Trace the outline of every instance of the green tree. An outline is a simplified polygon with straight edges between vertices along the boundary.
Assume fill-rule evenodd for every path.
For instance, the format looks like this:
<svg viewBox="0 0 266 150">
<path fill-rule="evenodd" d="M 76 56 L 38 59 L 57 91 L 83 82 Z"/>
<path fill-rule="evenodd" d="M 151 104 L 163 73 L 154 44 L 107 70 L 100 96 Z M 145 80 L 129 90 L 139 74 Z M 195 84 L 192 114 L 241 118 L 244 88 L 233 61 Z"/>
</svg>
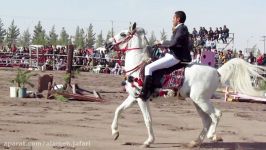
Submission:
<svg viewBox="0 0 266 150">
<path fill-rule="evenodd" d="M 31 40 L 31 35 L 29 31 L 29 29 L 27 29 L 27 31 L 26 29 L 20 37 L 19 40 L 19 45 L 23 47 L 29 47 Z"/>
<path fill-rule="evenodd" d="M 4 23 L 3 25 L 2 21 L 0 17 L 0 45 L 2 45 L 4 41 L 4 39 L 6 35 L 6 30 L 4 28 Z"/>
<path fill-rule="evenodd" d="M 151 35 L 149 39 L 149 44 L 154 45 L 155 41 L 156 41 L 156 37 L 154 31 L 153 32 L 152 30 Z"/>
<path fill-rule="evenodd" d="M 112 36 L 112 32 L 110 31 L 109 30 L 106 36 L 105 42 L 107 42 Z"/>
<path fill-rule="evenodd" d="M 167 35 L 164 29 L 163 29 L 161 33 L 161 38 L 159 38 L 163 41 L 167 40 Z"/>
<path fill-rule="evenodd" d="M 6 42 L 9 44 L 16 44 L 16 41 L 20 33 L 19 28 L 14 24 L 14 20 L 12 20 L 12 22 L 8 29 L 6 38 Z"/>
<path fill-rule="evenodd" d="M 75 44 L 77 48 L 84 48 L 84 43 L 85 39 L 84 35 L 85 33 L 83 29 L 78 26 L 77 25 L 76 31 L 74 43 Z"/>
<path fill-rule="evenodd" d="M 70 40 L 69 42 L 69 35 L 66 31 L 64 27 L 63 27 L 61 31 L 60 36 L 59 42 L 60 44 L 65 46 L 69 44 Z"/>
<path fill-rule="evenodd" d="M 80 31 L 80 40 L 79 38 L 80 42 L 79 44 L 81 48 L 84 48 L 85 46 L 85 32 L 83 28 L 81 28 Z"/>
<path fill-rule="evenodd" d="M 49 33 L 48 39 L 48 43 L 55 46 L 58 44 L 58 34 L 56 34 L 55 26 L 54 24 L 50 32 Z"/>
<path fill-rule="evenodd" d="M 79 42 L 80 34 L 80 30 L 79 26 L 77 26 L 74 40 L 74 45 L 75 43 L 76 47 L 79 47 Z"/>
<path fill-rule="evenodd" d="M 94 48 L 95 40 L 95 35 L 93 31 L 93 26 L 94 25 L 90 24 L 88 30 L 87 30 L 86 45 L 88 48 Z"/>
<path fill-rule="evenodd" d="M 96 44 L 96 48 L 101 47 L 104 45 L 104 41 L 102 33 L 102 30 L 99 35 L 97 37 Z"/>
<path fill-rule="evenodd" d="M 45 31 L 42 26 L 40 21 L 38 21 L 38 23 L 34 28 L 33 34 L 32 43 L 38 45 L 45 45 L 46 43 Z"/>
</svg>

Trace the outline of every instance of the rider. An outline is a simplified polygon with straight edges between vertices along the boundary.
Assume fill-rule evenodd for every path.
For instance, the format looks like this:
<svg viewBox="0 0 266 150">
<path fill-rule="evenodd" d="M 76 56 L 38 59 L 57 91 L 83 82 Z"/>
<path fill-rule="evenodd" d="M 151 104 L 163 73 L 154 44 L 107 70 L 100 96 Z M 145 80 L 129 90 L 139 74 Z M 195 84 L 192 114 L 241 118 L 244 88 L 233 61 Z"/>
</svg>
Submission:
<svg viewBox="0 0 266 150">
<path fill-rule="evenodd" d="M 189 49 L 189 33 L 187 28 L 184 24 L 185 20 L 186 20 L 186 16 L 185 12 L 181 11 L 176 11 L 173 17 L 173 34 L 171 38 L 171 41 L 166 41 L 161 44 L 160 45 L 161 48 L 166 48 L 171 50 L 169 52 L 165 54 L 165 56 L 149 64 L 145 67 L 145 77 L 143 87 L 139 96 L 142 100 L 146 101 L 152 93 L 151 88 L 152 90 L 152 73 L 157 70 L 171 67 L 177 64 L 182 61 L 190 62 L 191 61 L 191 57 Z"/>
</svg>

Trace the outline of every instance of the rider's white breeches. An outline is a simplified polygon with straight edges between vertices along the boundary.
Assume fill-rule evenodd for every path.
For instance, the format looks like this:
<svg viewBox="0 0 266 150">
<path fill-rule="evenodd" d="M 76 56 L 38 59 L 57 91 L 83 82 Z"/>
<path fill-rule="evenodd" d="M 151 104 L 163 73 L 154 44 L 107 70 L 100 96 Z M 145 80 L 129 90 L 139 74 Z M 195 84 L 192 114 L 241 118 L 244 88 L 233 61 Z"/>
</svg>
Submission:
<svg viewBox="0 0 266 150">
<path fill-rule="evenodd" d="M 145 68 L 145 76 L 150 75 L 152 75 L 153 71 L 157 70 L 171 67 L 179 63 L 180 61 L 179 59 L 175 58 L 172 54 L 166 53 L 165 56 L 155 61 L 150 64 L 148 64 Z"/>
</svg>

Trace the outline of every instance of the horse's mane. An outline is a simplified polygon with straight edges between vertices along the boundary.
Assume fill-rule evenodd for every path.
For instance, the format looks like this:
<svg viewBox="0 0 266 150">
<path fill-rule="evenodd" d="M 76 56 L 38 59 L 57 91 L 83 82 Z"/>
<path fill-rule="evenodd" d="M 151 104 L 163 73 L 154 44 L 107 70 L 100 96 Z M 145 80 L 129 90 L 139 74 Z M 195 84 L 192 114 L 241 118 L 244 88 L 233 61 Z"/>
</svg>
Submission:
<svg viewBox="0 0 266 150">
<path fill-rule="evenodd" d="M 143 54 L 142 58 L 142 61 L 145 61 L 151 58 L 152 49 L 146 37 L 146 34 L 144 29 L 139 27 L 137 28 L 136 29 L 136 33 L 140 36 L 141 42 L 141 46 L 143 47 L 143 51 L 142 56 Z"/>
</svg>

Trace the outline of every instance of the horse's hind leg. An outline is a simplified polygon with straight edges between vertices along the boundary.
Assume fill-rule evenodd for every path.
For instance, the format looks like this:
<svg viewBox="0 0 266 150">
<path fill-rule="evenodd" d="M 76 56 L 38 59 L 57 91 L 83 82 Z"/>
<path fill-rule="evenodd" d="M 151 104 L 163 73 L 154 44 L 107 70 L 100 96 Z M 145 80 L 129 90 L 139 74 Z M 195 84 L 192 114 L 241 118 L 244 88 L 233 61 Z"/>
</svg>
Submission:
<svg viewBox="0 0 266 150">
<path fill-rule="evenodd" d="M 214 118 L 211 119 L 216 121 L 212 121 L 212 123 L 207 134 L 207 138 L 211 139 L 213 141 L 220 141 L 224 140 L 222 138 L 217 136 L 215 133 L 216 133 L 216 129 L 220 120 L 220 119 L 222 115 L 221 111 L 216 108 L 214 108 L 214 115 L 210 116 Z"/>
<path fill-rule="evenodd" d="M 221 117 L 221 111 L 214 107 L 210 101 L 209 99 L 210 99 L 216 88 L 214 88 L 214 85 L 211 89 L 210 86 L 208 89 L 204 88 L 199 89 L 200 85 L 195 86 L 191 88 L 191 90 L 190 97 L 199 108 L 210 117 L 212 123 L 211 124 L 207 133 L 207 138 L 214 140 L 218 140 L 215 138 L 217 138 L 215 134 L 216 130 L 216 128 Z"/>
<path fill-rule="evenodd" d="M 210 126 L 211 126 L 212 121 L 210 117 L 204 112 L 202 110 L 194 101 L 194 104 L 198 113 L 200 116 L 202 120 L 203 126 L 203 128 L 196 141 L 193 141 L 190 143 L 190 147 L 194 147 L 201 144 L 206 136 Z"/>
<path fill-rule="evenodd" d="M 216 128 L 222 115 L 221 111 L 214 107 L 210 101 L 209 99 L 204 99 L 200 97 L 196 97 L 198 98 L 194 98 L 193 101 L 198 105 L 200 109 L 210 117 L 212 122 L 210 126 L 208 131 L 207 136 L 208 139 L 217 140 L 216 138 L 217 138 L 215 134 L 216 132 Z"/>
<path fill-rule="evenodd" d="M 119 136 L 118 125 L 118 121 L 119 117 L 123 111 L 132 106 L 136 99 L 132 97 L 129 95 L 125 101 L 119 106 L 117 108 L 115 112 L 115 114 L 111 127 L 113 137 L 114 135 L 114 140 L 116 140 Z"/>
</svg>

